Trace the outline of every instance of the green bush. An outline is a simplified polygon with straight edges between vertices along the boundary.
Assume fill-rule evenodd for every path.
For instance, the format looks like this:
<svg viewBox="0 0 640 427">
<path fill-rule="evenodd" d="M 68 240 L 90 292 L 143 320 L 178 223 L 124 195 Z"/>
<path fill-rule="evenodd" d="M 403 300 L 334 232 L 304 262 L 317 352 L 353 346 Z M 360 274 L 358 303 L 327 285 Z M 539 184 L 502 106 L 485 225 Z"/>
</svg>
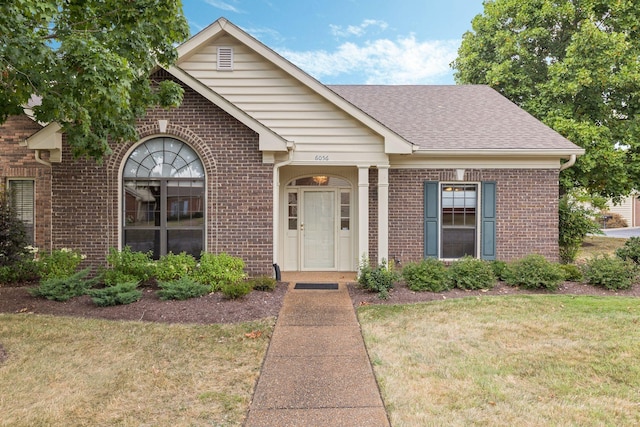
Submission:
<svg viewBox="0 0 640 427">
<path fill-rule="evenodd" d="M 389 291 L 393 288 L 394 284 L 401 276 L 394 270 L 392 266 L 388 266 L 386 260 L 382 260 L 381 264 L 372 269 L 367 258 L 364 256 L 360 265 L 360 270 L 358 278 L 358 282 L 366 289 L 372 292 L 377 292 L 380 299 L 387 299 L 389 295 Z"/>
<path fill-rule="evenodd" d="M 274 278 L 266 276 L 261 276 L 259 277 L 252 278 L 248 280 L 252 288 L 252 289 L 260 291 L 274 291 L 277 285 L 277 281 Z"/>
<path fill-rule="evenodd" d="M 585 237 L 590 233 L 598 234 L 602 234 L 598 225 L 593 219 L 595 214 L 594 210 L 586 208 L 584 204 L 579 203 L 572 195 L 564 195 L 559 202 L 559 251 L 560 257 L 563 263 L 570 263 L 574 261 Z"/>
<path fill-rule="evenodd" d="M 27 257 L 22 260 L 17 261 L 12 265 L 8 265 L 0 266 L 0 284 L 5 284 L 27 282 L 33 281 L 39 278 L 39 270 L 38 265 L 32 258 Z"/>
<path fill-rule="evenodd" d="M 244 261 L 239 258 L 231 256 L 225 253 L 214 254 L 203 252 L 201 256 L 199 264 L 192 274 L 192 277 L 199 282 L 208 285 L 211 291 L 216 291 L 221 290 L 223 286 L 236 284 L 242 281 L 246 276 L 243 270 L 245 266 Z"/>
<path fill-rule="evenodd" d="M 631 260 L 636 264 L 640 264 L 640 237 L 630 237 L 625 243 L 623 247 L 617 249 L 615 253 L 618 257 L 624 260 Z"/>
<path fill-rule="evenodd" d="M 508 265 L 505 261 L 499 260 L 495 260 L 490 262 L 491 265 L 495 276 L 498 280 L 504 281 L 504 276 Z"/>
<path fill-rule="evenodd" d="M 565 275 L 564 280 L 574 282 L 580 282 L 584 279 L 583 274 L 579 267 L 573 264 L 563 264 L 559 267 L 564 271 Z"/>
<path fill-rule="evenodd" d="M 449 289 L 449 283 L 446 276 L 447 269 L 443 262 L 434 258 L 422 259 L 419 263 L 409 263 L 404 266 L 402 270 L 402 277 L 405 281 L 409 289 L 413 291 L 421 291 L 440 292 Z"/>
<path fill-rule="evenodd" d="M 66 301 L 72 298 L 86 294 L 95 281 L 86 279 L 91 269 L 87 268 L 79 271 L 67 277 L 53 277 L 43 280 L 38 287 L 32 288 L 29 291 L 31 295 L 57 301 Z"/>
<path fill-rule="evenodd" d="M 0 266 L 12 266 L 30 256 L 27 236 L 23 222 L 19 218 L 11 202 L 11 198 L 9 193 L 2 191 L 0 194 Z"/>
<path fill-rule="evenodd" d="M 225 297 L 229 299 L 237 299 L 242 297 L 250 293 L 253 289 L 250 283 L 242 280 L 234 283 L 222 283 L 220 290 Z"/>
<path fill-rule="evenodd" d="M 505 274 L 505 282 L 510 285 L 515 286 L 520 286 L 530 289 L 545 289 L 555 291 L 558 287 L 565 279 L 565 272 L 561 269 L 559 264 L 550 262 L 542 255 L 532 254 L 509 264 Z"/>
<path fill-rule="evenodd" d="M 195 258 L 191 255 L 183 252 L 179 254 L 170 253 L 161 257 L 157 262 L 155 276 L 158 281 L 168 281 L 178 279 L 192 273 L 195 268 L 197 263 Z"/>
<path fill-rule="evenodd" d="M 138 283 L 134 281 L 132 282 L 123 282 L 113 286 L 109 286 L 101 289 L 92 289 L 87 292 L 91 297 L 92 301 L 97 305 L 101 307 L 130 304 L 139 300 L 142 295 L 141 291 L 137 289 Z"/>
<path fill-rule="evenodd" d="M 492 289 L 495 285 L 496 279 L 492 265 L 490 262 L 485 261 L 467 256 L 453 262 L 449 267 L 447 271 L 447 278 L 450 287 L 456 287 L 460 289 L 470 290 L 479 289 Z"/>
<path fill-rule="evenodd" d="M 197 282 L 191 278 L 186 276 L 184 276 L 177 279 L 168 281 L 164 281 L 157 283 L 161 289 L 157 292 L 161 300 L 175 299 L 173 300 L 185 300 L 191 298 L 198 297 L 207 294 L 209 291 L 209 286 Z"/>
<path fill-rule="evenodd" d="M 584 275 L 587 283 L 597 286 L 603 287 L 610 290 L 622 290 L 631 288 L 637 275 L 637 265 L 628 259 L 626 260 L 616 257 L 605 256 L 597 256 L 587 261 L 584 267 Z"/>
<path fill-rule="evenodd" d="M 40 273 L 41 279 L 60 278 L 64 278 L 73 275 L 82 261 L 86 257 L 79 252 L 81 251 L 63 248 L 54 250 L 49 254 L 41 254 L 37 263 Z"/>
<path fill-rule="evenodd" d="M 103 275 L 103 279 L 107 285 L 114 285 L 128 281 L 134 281 L 145 282 L 155 275 L 155 264 L 152 259 L 152 252 L 140 252 L 132 251 L 129 246 L 125 246 L 121 252 L 114 248 L 110 248 L 107 261 L 112 268 L 106 270 Z"/>
</svg>

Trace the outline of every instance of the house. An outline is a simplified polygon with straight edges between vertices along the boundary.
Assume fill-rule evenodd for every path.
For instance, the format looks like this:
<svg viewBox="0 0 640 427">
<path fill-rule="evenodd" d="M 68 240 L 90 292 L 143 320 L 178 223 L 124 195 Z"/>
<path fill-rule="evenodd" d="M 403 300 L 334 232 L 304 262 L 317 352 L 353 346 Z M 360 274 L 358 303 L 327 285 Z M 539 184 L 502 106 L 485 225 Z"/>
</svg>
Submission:
<svg viewBox="0 0 640 427">
<path fill-rule="evenodd" d="M 184 103 L 174 110 L 154 109 L 138 122 L 139 140 L 112 146 L 113 151 L 100 166 L 91 160 L 74 160 L 57 123 L 37 124 L 26 115 L 10 118 L 0 130 L 0 174 L 4 183 L 17 192 L 20 214 L 32 230 L 34 244 L 44 250 L 64 247 L 80 249 L 92 264 L 103 264 L 110 247 L 151 251 L 157 257 L 169 252 L 225 252 L 244 259 L 250 274 L 272 274 L 274 264 L 284 271 L 355 271 L 363 255 L 372 260 L 416 261 L 428 256 L 452 260 L 467 255 L 485 259 L 513 260 L 533 252 L 558 260 L 558 173 L 584 151 L 546 126 L 487 86 L 328 86 L 321 83 L 222 17 L 178 48 L 177 65 L 153 72 L 153 80 L 172 79 L 185 87 Z"/>
</svg>

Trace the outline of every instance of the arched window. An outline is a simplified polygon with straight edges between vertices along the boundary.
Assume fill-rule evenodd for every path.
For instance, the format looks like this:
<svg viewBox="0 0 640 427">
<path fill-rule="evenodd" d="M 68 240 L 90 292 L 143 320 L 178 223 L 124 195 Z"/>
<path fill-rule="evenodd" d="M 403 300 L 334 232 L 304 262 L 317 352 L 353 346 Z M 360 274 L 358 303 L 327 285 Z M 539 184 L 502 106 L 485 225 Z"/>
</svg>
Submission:
<svg viewBox="0 0 640 427">
<path fill-rule="evenodd" d="M 152 251 L 154 259 L 170 252 L 177 254 L 183 251 L 198 257 L 204 248 L 205 204 L 204 190 L 205 178 L 204 168 L 200 159 L 191 147 L 173 138 L 161 137 L 143 142 L 133 150 L 126 161 L 123 172 L 123 244 L 137 251 Z"/>
</svg>

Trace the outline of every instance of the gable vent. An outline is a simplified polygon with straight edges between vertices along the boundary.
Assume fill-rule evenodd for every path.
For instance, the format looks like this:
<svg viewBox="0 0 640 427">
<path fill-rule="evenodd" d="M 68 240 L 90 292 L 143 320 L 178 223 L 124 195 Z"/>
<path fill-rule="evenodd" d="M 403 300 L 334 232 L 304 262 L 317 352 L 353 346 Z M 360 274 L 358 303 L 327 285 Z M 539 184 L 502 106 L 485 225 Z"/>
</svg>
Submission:
<svg viewBox="0 0 640 427">
<path fill-rule="evenodd" d="M 217 47 L 217 70 L 226 71 L 233 71 L 233 47 Z"/>
</svg>

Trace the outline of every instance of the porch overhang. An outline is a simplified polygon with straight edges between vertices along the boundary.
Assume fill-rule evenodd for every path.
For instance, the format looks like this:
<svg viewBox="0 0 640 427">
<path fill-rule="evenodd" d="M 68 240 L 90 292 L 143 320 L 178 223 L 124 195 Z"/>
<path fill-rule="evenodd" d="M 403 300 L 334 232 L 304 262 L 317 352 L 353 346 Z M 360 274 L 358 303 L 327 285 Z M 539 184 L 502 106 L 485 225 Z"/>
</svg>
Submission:
<svg viewBox="0 0 640 427">
<path fill-rule="evenodd" d="M 35 151 L 36 160 L 42 163 L 48 163 L 40 159 L 40 151 L 49 151 L 49 163 L 60 163 L 62 160 L 62 127 L 57 123 L 53 122 L 48 124 L 40 130 L 26 139 L 20 144 Z"/>
</svg>

